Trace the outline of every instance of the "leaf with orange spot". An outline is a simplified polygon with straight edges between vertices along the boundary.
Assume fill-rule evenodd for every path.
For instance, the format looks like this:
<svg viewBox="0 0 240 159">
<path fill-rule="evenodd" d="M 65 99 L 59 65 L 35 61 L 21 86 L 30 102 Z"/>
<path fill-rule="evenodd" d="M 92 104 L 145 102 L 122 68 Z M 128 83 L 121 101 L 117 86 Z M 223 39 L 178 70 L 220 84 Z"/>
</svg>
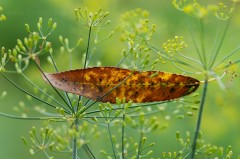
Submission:
<svg viewBox="0 0 240 159">
<path fill-rule="evenodd" d="M 199 81 L 193 78 L 186 76 L 174 74 L 166 72 L 150 71 L 132 71 L 128 69 L 125 69 L 113 67 L 94 67 L 91 68 L 72 70 L 64 72 L 51 74 L 45 73 L 46 77 L 53 86 L 57 88 L 74 94 L 81 95 L 90 99 L 95 100 L 102 102 L 106 102 L 115 103 L 117 98 L 121 99 L 125 98 L 127 102 L 131 100 L 135 103 L 162 101 L 170 100 L 182 97 L 183 96 L 188 95 L 195 91 L 199 86 Z"/>
</svg>

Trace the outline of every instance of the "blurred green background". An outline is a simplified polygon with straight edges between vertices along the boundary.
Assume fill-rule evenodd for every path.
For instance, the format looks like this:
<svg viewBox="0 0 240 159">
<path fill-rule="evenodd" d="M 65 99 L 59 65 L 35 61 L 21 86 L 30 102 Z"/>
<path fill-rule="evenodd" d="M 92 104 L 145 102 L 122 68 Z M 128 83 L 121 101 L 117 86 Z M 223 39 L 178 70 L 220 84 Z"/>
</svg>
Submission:
<svg viewBox="0 0 240 159">
<path fill-rule="evenodd" d="M 83 27 L 75 20 L 74 9 L 81 7 L 87 7 L 91 10 L 97 10 L 100 6 L 105 11 L 110 11 L 109 19 L 113 22 L 102 31 L 107 32 L 116 28 L 119 22 L 120 15 L 126 11 L 132 10 L 136 8 L 141 8 L 150 11 L 150 23 L 157 23 L 157 32 L 154 37 L 154 41 L 157 47 L 161 47 L 162 43 L 176 35 L 182 35 L 190 47 L 187 54 L 190 55 L 195 52 L 186 23 L 186 17 L 180 12 L 173 8 L 170 1 L 164 0 L 64 0 L 0 0 L 0 5 L 4 8 L 3 12 L 7 17 L 7 21 L 0 23 L 0 46 L 9 49 L 13 48 L 16 44 L 16 39 L 23 39 L 27 34 L 25 30 L 24 24 L 27 23 L 35 29 L 39 17 L 43 17 L 46 23 L 48 18 L 53 18 L 59 25 L 50 40 L 53 42 L 53 49 L 57 52 L 59 47 L 58 36 L 62 35 L 69 38 L 73 42 L 83 36 L 86 44 L 87 29 Z M 206 105 L 204 111 L 202 123 L 202 129 L 204 138 L 207 142 L 225 147 L 232 145 L 235 157 L 240 155 L 240 98 L 239 85 L 240 87 L 240 80 L 238 77 L 231 82 L 227 76 L 224 81 L 227 86 L 227 90 L 222 90 L 215 81 L 210 84 Z M 32 125 L 41 126 L 41 121 L 30 121 L 16 120 L 0 117 L 0 158 L 9 159 L 19 159 L 42 158 L 42 155 L 32 156 L 30 155 L 26 146 L 22 144 L 20 137 L 28 135 L 28 131 L 31 129 Z M 168 122 L 169 126 L 167 129 L 153 133 L 149 135 L 150 140 L 154 140 L 158 143 L 154 148 L 156 155 L 163 151 L 167 151 L 176 150 L 175 137 L 175 132 L 179 131 L 183 134 L 187 131 L 194 131 L 196 120 L 196 115 L 193 117 L 188 117 L 181 120 L 177 119 L 173 119 Z M 120 41 L 119 36 L 114 35 L 111 40 L 105 41 L 97 45 L 97 51 L 94 61 L 101 60 L 103 65 L 107 65 L 114 66 L 121 57 L 121 52 L 124 46 Z M 20 101 L 24 100 L 24 94 L 19 91 L 0 76 L 0 94 L 3 90 L 8 92 L 8 96 L 4 99 L 0 101 L 0 111 L 14 114 L 13 109 Z M 240 34 L 239 7 L 237 6 L 225 41 L 221 52 L 223 55 L 233 50 L 240 42 Z M 211 41 L 214 36 L 217 24 L 211 21 L 206 21 L 207 27 L 209 23 L 209 26 L 206 37 L 207 41 Z M 171 68 L 161 65 L 159 68 L 164 71 L 173 71 L 177 73 L 182 73 L 173 67 Z M 102 139 L 91 144 L 98 152 L 98 144 L 101 145 L 107 137 Z M 79 52 L 84 52 L 86 46 L 82 44 Z M 59 64 L 62 68 L 61 61 L 64 65 L 64 59 L 60 59 Z M 232 60 L 240 57 L 238 53 L 238 56 L 233 57 Z M 35 72 L 27 72 L 33 76 Z M 209 52 L 211 49 L 211 43 L 207 43 L 210 47 Z M 197 91 L 201 94 L 201 88 Z M 199 1 L 205 3 L 209 1 Z M 57 158 L 67 158 L 62 156 Z M 213 3 L 219 1 L 211 1 Z M 239 75 L 239 68 L 237 72 Z"/>
</svg>

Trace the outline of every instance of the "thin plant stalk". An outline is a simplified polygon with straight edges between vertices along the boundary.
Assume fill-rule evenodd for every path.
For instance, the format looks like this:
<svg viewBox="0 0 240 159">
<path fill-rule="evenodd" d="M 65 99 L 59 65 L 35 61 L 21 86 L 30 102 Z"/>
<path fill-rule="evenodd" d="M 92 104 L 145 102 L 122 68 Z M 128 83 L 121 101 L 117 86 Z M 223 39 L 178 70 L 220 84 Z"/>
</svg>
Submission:
<svg viewBox="0 0 240 159">
<path fill-rule="evenodd" d="M 203 64 L 204 69 L 208 68 L 207 67 L 207 61 L 205 47 L 204 43 L 205 39 L 204 34 L 205 30 L 204 29 L 203 21 L 202 18 L 200 22 L 201 34 L 200 36 L 201 40 L 201 46 L 202 50 Z"/>
<path fill-rule="evenodd" d="M 68 107 L 71 111 L 72 109 L 72 108 L 69 104 L 63 97 L 59 92 L 52 84 L 46 76 L 41 68 L 37 62 L 35 60 L 35 63 L 37 67 L 40 71 L 44 77 L 49 83 L 54 90 L 64 102 Z"/>
<path fill-rule="evenodd" d="M 111 129 L 110 128 L 110 124 L 108 121 L 107 126 L 109 135 L 111 143 L 112 149 L 114 155 L 114 159 L 117 159 L 116 155 L 116 151 L 115 150 L 113 141 L 112 136 Z"/>
<path fill-rule="evenodd" d="M 90 45 L 91 37 L 92 29 L 91 25 L 89 29 L 88 39 L 87 48 L 86 55 L 84 63 L 84 68 L 88 67 L 87 66 L 88 57 Z M 72 146 L 73 151 L 72 155 L 72 159 L 76 159 L 78 158 L 77 151 L 77 136 L 74 135 L 72 142 L 72 144 L 73 148 Z M 75 125 L 77 133 L 78 132 L 78 128 L 79 120 L 77 116 L 74 123 Z M 79 108 L 79 104 L 82 98 L 82 96 L 79 96 L 77 104 L 78 104 L 76 108 L 77 109 L 73 111 L 77 112 Z"/>
<path fill-rule="evenodd" d="M 140 159 L 141 157 L 142 141 L 143 139 L 143 132 L 141 131 L 140 135 L 138 148 L 137 155 L 137 159 Z"/>
<path fill-rule="evenodd" d="M 57 121 L 61 120 L 64 121 L 66 120 L 62 120 L 62 116 L 56 117 L 25 117 L 17 116 L 13 115 L 0 112 L 0 116 L 2 116 L 14 119 L 29 120 L 59 120 Z"/>
<path fill-rule="evenodd" d="M 215 51 L 214 56 L 211 62 L 210 67 L 211 69 L 215 63 L 217 57 L 220 51 L 222 45 L 227 33 L 228 28 L 230 23 L 230 18 L 227 22 L 227 23 L 224 29 L 224 33 L 223 34 L 220 42 L 218 47 L 217 48 L 216 53 Z"/>
<path fill-rule="evenodd" d="M 199 134 L 201 124 L 203 111 L 206 97 L 208 84 L 208 79 L 207 74 L 204 81 L 203 91 L 202 93 L 202 97 L 201 99 L 199 111 L 197 121 L 195 132 L 195 133 L 192 146 L 191 159 L 194 159 L 196 150 L 197 142 L 197 141 Z"/>
<path fill-rule="evenodd" d="M 50 57 L 52 62 L 53 62 L 54 67 L 57 73 L 58 72 L 59 72 L 55 61 L 54 60 L 52 55 L 50 52 Z M 65 90 L 64 93 L 64 94 L 67 99 L 68 104 L 72 106 L 70 107 L 73 107 L 68 94 Z"/>
<path fill-rule="evenodd" d="M 93 159 L 97 159 L 96 158 L 91 150 L 86 143 L 85 145 L 84 143 L 84 147 L 87 152 L 88 152 L 90 158 L 91 156 Z"/>
<path fill-rule="evenodd" d="M 45 101 L 38 97 L 37 97 L 30 93 L 25 90 L 12 81 L 6 76 L 1 72 L 0 72 L 7 81 L 8 81 L 17 88 L 26 94 L 39 101 L 46 104 L 47 105 L 48 105 L 56 109 L 58 107 L 54 105 Z M 69 111 L 64 107 L 63 106 L 64 112 L 69 113 Z"/>
<path fill-rule="evenodd" d="M 73 137 L 72 142 L 72 150 L 73 148 L 72 155 L 72 159 L 78 159 L 78 153 L 77 149 L 78 151 L 77 144 L 77 138 L 76 133 Z M 75 119 L 74 124 L 76 131 L 77 133 L 78 131 L 79 120 L 77 119 Z"/>
<path fill-rule="evenodd" d="M 92 27 L 89 27 L 89 31 L 88 38 L 87 48 L 86 55 L 84 63 L 84 68 L 88 67 L 87 66 L 87 64 L 89 53 L 90 44 L 91 38 Z"/>
<path fill-rule="evenodd" d="M 202 57 L 199 49 L 194 35 L 192 28 L 188 19 L 187 18 L 188 25 L 186 26 L 189 26 L 189 30 L 191 35 L 192 40 L 196 49 L 197 54 L 202 64 L 203 64 L 203 58 Z"/>
<path fill-rule="evenodd" d="M 40 92 L 44 94 L 49 98 L 55 102 L 62 107 L 63 107 L 64 110 L 66 108 L 59 102 L 55 99 L 45 92 L 38 86 L 29 79 L 25 74 L 21 72 L 21 74 L 27 81 L 28 82 L 33 86 L 39 90 Z"/>
<path fill-rule="evenodd" d="M 91 38 L 92 28 L 90 25 L 89 29 L 88 38 L 87 46 L 86 55 L 83 68 L 86 68 L 87 66 L 88 57 L 90 45 Z M 77 109 L 78 111 L 79 107 L 79 102 L 81 101 L 82 97 L 83 96 L 79 96 L 77 104 L 78 104 Z"/>
<path fill-rule="evenodd" d="M 125 147 L 124 143 L 125 133 L 125 110 L 123 111 L 122 122 L 122 159 L 126 158 L 125 157 Z"/>
</svg>

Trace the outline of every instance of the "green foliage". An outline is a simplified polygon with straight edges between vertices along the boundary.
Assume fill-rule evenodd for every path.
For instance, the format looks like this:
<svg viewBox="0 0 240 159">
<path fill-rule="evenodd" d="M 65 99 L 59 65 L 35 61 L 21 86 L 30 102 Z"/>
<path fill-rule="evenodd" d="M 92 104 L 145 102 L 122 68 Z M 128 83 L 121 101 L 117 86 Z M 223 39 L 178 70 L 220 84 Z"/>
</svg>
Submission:
<svg viewBox="0 0 240 159">
<path fill-rule="evenodd" d="M 218 146 L 207 143 L 206 142 L 202 137 L 202 133 L 199 133 L 198 139 L 197 142 L 197 146 L 195 158 L 198 159 L 204 158 L 213 159 L 221 159 L 219 158 L 225 159 L 229 159 L 233 157 L 233 153 L 231 147 L 232 146 L 230 146 L 225 149 L 222 147 L 218 147 Z M 191 152 L 191 137 L 189 132 L 186 132 L 186 137 L 182 138 L 180 132 L 176 132 L 176 139 L 178 147 L 178 151 L 174 152 L 163 152 L 162 154 L 163 158 L 173 159 L 174 158 L 178 158 L 180 159 L 187 158 L 190 156 Z"/>
<path fill-rule="evenodd" d="M 71 144 L 71 140 L 74 136 L 78 138 L 77 143 L 77 147 L 80 148 L 87 144 L 92 140 L 99 137 L 101 135 L 100 134 L 97 130 L 97 129 L 96 125 L 90 125 L 86 122 L 83 122 L 79 127 L 77 132 L 75 128 L 70 128 L 66 125 L 61 126 L 63 127 L 53 128 L 46 127 L 40 128 L 39 132 L 34 126 L 29 132 L 30 139 L 30 143 L 25 137 L 22 137 L 22 139 L 23 143 L 29 147 L 29 152 L 33 155 L 38 153 L 41 152 L 45 154 L 46 158 L 51 159 L 55 158 L 54 157 L 54 153 L 58 152 L 59 153 L 71 153 L 72 151 Z M 48 126 L 52 126 L 49 123 Z"/>
<path fill-rule="evenodd" d="M 149 22 L 149 15 L 148 11 L 140 9 L 136 9 L 136 10 L 125 12 L 121 17 L 121 24 L 119 28 L 119 31 L 121 31 L 121 40 L 127 44 L 128 48 L 123 50 L 123 54 L 129 63 L 129 67 L 135 69 L 143 69 L 149 66 L 149 64 L 154 68 L 154 62 L 153 64 L 149 63 L 150 57 L 149 48 L 146 43 L 146 42 L 151 40 L 152 36 L 156 29 L 156 25 L 154 24 L 150 25 Z"/>
</svg>

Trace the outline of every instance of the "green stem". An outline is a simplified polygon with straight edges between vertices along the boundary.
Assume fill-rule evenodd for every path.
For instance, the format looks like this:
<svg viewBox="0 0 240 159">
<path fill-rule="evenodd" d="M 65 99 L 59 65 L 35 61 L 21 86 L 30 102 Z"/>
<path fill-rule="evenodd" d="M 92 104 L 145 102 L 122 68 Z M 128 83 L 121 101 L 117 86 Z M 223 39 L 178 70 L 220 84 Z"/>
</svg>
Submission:
<svg viewBox="0 0 240 159">
<path fill-rule="evenodd" d="M 73 107 L 67 92 L 65 91 L 64 90 L 64 94 L 67 100 L 69 106 L 70 105 L 72 107 Z M 51 53 L 50 52 L 50 57 L 52 62 L 53 62 L 55 70 L 57 71 L 55 72 L 59 72 L 55 62 Z"/>
<path fill-rule="evenodd" d="M 122 126 L 122 159 L 126 158 L 125 157 L 125 147 L 124 143 L 125 133 L 125 109 L 123 112 L 122 123 L 123 121 Z"/>
<path fill-rule="evenodd" d="M 13 115 L 0 112 L 0 116 L 1 116 L 14 119 L 29 120 L 55 120 L 59 119 L 62 120 L 62 116 L 56 117 L 25 117 L 17 116 Z"/>
<path fill-rule="evenodd" d="M 196 49 L 197 54 L 202 64 L 203 64 L 203 58 L 202 57 L 199 49 L 196 41 L 195 38 L 192 28 L 190 24 L 189 20 L 187 20 L 189 29 L 191 36 L 193 42 Z"/>
<path fill-rule="evenodd" d="M 207 75 L 204 81 L 203 92 L 200 105 L 198 116 L 197 123 L 195 131 L 195 133 L 193 141 L 191 156 L 191 159 L 194 159 L 196 150 L 197 141 L 199 134 L 201 123 L 203 111 L 205 100 L 207 92 L 208 82 L 208 78 Z"/>
<path fill-rule="evenodd" d="M 30 83 L 33 87 L 37 88 L 40 92 L 44 94 L 49 98 L 55 102 L 59 105 L 64 109 L 67 110 L 64 105 L 63 105 L 55 99 L 45 92 L 38 86 L 29 79 L 25 74 L 21 72 L 20 74 L 26 79 L 26 81 Z"/>
<path fill-rule="evenodd" d="M 224 40 L 226 36 L 230 21 L 230 19 L 229 19 L 224 29 L 224 32 L 221 39 L 216 51 L 214 54 L 214 55 L 213 59 L 209 68 L 213 68 L 212 67 L 214 64 L 216 60 L 222 46 Z"/>
<path fill-rule="evenodd" d="M 111 129 L 110 128 L 110 124 L 108 121 L 107 125 L 108 127 L 108 131 L 110 139 L 113 152 L 114 156 L 114 159 L 117 159 L 116 155 L 116 151 L 115 150 L 113 141 L 112 136 Z"/>
<path fill-rule="evenodd" d="M 171 101 L 163 101 L 159 102 L 147 103 L 140 103 L 137 105 L 131 106 L 127 108 L 132 109 L 142 107 L 140 108 L 145 107 L 156 105 L 167 103 L 175 101 L 173 100 Z M 96 110 L 92 111 L 86 112 L 86 115 L 97 113 L 102 112 L 99 110 Z M 121 110 L 125 108 L 117 107 L 112 109 L 113 110 Z"/>
<path fill-rule="evenodd" d="M 91 150 L 86 143 L 85 145 L 84 143 L 84 147 L 85 149 L 88 153 L 89 157 L 94 158 L 92 159 L 96 159 L 96 158 Z"/>
<path fill-rule="evenodd" d="M 88 39 L 87 48 L 85 60 L 84 64 L 84 68 L 88 67 L 87 66 L 87 62 L 89 53 L 90 43 L 91 39 L 91 35 L 92 27 L 90 27 L 89 30 Z"/>
<path fill-rule="evenodd" d="M 40 71 L 43 76 L 51 86 L 58 95 L 68 107 L 73 113 L 73 111 L 71 105 L 69 105 L 69 104 L 63 97 L 59 92 L 53 85 L 50 81 L 46 76 L 42 69 L 36 61 L 35 60 L 35 64 Z"/>
<path fill-rule="evenodd" d="M 78 159 L 77 146 L 77 137 L 75 134 L 72 140 L 72 148 L 73 150 L 72 155 L 72 159 Z M 75 127 L 77 133 L 78 131 L 79 119 L 78 121 L 77 117 L 74 122 L 74 125 Z"/>
<path fill-rule="evenodd" d="M 207 66 L 207 62 L 205 49 L 204 42 L 205 38 L 204 37 L 204 27 L 202 18 L 200 22 L 201 30 L 201 36 L 200 34 L 201 42 L 202 53 L 203 61 L 203 66 L 206 70 Z"/>
<path fill-rule="evenodd" d="M 140 140 L 139 138 L 140 141 L 139 142 L 137 155 L 137 159 L 140 159 L 141 157 L 142 141 L 143 139 L 143 132 L 141 132 L 140 135 Z"/>
<path fill-rule="evenodd" d="M 225 61 L 230 57 L 236 53 L 240 50 L 240 45 L 238 45 L 238 47 L 232 51 L 232 52 L 227 55 L 221 60 L 212 67 L 214 69 Z"/>
<path fill-rule="evenodd" d="M 9 82 L 21 91 L 26 94 L 39 101 L 46 104 L 47 105 L 48 105 L 55 109 L 58 107 L 54 105 L 50 103 L 49 103 L 42 99 L 36 96 L 35 96 L 32 94 L 28 92 L 22 88 L 12 81 L 6 76 L 1 72 L 0 72 L 7 81 Z M 63 110 L 64 108 L 64 112 L 69 114 L 69 112 L 64 106 Z"/>
<path fill-rule="evenodd" d="M 90 26 L 88 35 L 88 39 L 87 46 L 86 55 L 84 63 L 84 68 L 88 67 L 87 66 L 88 57 L 89 53 L 90 44 L 91 38 L 92 27 Z M 77 110 L 78 112 L 79 106 L 79 102 L 80 102 L 82 98 L 81 94 L 78 99 L 77 105 L 78 104 L 76 112 Z"/>
</svg>

